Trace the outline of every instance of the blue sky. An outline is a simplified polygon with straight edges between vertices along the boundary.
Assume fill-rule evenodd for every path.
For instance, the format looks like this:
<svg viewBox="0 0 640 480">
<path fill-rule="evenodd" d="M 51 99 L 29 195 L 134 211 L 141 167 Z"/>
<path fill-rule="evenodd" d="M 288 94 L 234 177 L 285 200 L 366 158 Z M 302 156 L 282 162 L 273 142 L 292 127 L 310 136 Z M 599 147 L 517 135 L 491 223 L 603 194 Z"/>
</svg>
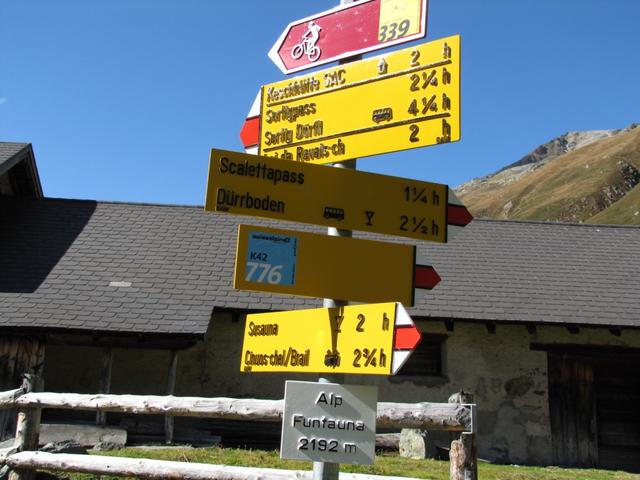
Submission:
<svg viewBox="0 0 640 480">
<path fill-rule="evenodd" d="M 339 1 L 248 0 L 231 2 L 203 0 L 0 0 L 0 141 L 32 142 L 46 196 L 56 197 L 199 205 L 203 204 L 210 147 L 242 151 L 239 131 L 260 85 L 285 78 L 266 55 L 288 22 L 334 7 Z M 635 0 L 430 0 L 427 41 L 458 33 L 462 35 L 462 140 L 456 143 L 360 159 L 357 169 L 455 185 L 495 171 L 523 156 L 535 147 L 565 131 L 621 128 L 640 121 L 640 27 L 640 2 Z"/>
</svg>

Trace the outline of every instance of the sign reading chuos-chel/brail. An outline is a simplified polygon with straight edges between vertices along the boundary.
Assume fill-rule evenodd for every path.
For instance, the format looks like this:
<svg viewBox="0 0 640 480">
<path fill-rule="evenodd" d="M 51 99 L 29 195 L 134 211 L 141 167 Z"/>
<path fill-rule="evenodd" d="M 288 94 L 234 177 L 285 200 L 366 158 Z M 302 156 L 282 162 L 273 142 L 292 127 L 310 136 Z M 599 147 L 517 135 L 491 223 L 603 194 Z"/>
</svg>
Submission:
<svg viewBox="0 0 640 480">
<path fill-rule="evenodd" d="M 450 212 L 452 225 L 460 225 L 454 212 L 465 207 L 448 204 L 448 197 L 453 195 L 445 185 L 363 172 L 347 169 L 328 168 L 324 166 L 291 162 L 279 159 L 212 149 L 205 207 L 209 211 L 218 211 L 315 224 L 345 229 L 365 231 L 439 242 L 447 242 L 447 226 Z"/>
<path fill-rule="evenodd" d="M 392 303 L 353 305 L 342 307 L 265 313 L 248 315 L 246 321 L 240 370 L 244 372 L 306 372 L 392 375 L 398 372 L 422 336 L 401 303 Z M 312 332 L 309 336 L 300 332 Z"/>
<path fill-rule="evenodd" d="M 346 299 L 361 302 L 399 301 L 408 306 L 414 305 L 415 269 L 415 246 L 343 237 L 339 237 L 254 226 L 239 225 L 233 288 L 312 297 Z"/>
<path fill-rule="evenodd" d="M 259 153 L 288 160 L 316 163 L 331 163 L 378 154 L 456 141 L 460 139 L 460 37 L 456 35 L 375 57 L 263 86 L 261 96 Z"/>
</svg>

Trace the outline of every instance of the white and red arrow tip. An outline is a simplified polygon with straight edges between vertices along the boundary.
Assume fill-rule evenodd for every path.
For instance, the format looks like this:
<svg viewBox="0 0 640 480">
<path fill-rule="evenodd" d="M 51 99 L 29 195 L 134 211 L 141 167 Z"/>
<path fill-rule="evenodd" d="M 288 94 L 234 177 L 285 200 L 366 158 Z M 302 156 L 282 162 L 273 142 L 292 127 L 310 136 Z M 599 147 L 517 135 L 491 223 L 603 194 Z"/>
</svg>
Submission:
<svg viewBox="0 0 640 480">
<path fill-rule="evenodd" d="M 403 304 L 397 303 L 394 330 L 393 352 L 391 374 L 395 375 L 405 363 L 421 339 L 421 335 L 415 324 L 402 305 Z"/>
<path fill-rule="evenodd" d="M 258 154 L 260 119 L 260 90 L 255 98 L 248 115 L 240 131 L 240 138 L 246 152 L 252 154 Z"/>
</svg>

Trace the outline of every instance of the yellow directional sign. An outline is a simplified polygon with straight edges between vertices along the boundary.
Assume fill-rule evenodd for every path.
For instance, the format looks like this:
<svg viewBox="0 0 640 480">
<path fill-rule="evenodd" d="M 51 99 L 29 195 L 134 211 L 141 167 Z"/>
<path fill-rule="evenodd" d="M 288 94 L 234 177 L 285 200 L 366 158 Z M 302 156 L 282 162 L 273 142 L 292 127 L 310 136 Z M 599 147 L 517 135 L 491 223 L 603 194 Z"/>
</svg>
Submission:
<svg viewBox="0 0 640 480">
<path fill-rule="evenodd" d="M 246 372 L 320 372 L 391 375 L 398 371 L 420 339 L 420 333 L 402 305 L 398 303 L 382 303 L 331 308 L 324 308 L 248 315 L 246 320 L 240 370 Z M 303 332 L 314 332 L 310 336 Z"/>
<path fill-rule="evenodd" d="M 219 211 L 330 226 L 345 229 L 366 231 L 440 242 L 447 242 L 447 221 L 448 187 L 444 185 L 369 173 L 348 169 L 329 168 L 318 165 L 296 163 L 279 159 L 212 149 L 205 209 L 211 211 Z"/>
<path fill-rule="evenodd" d="M 363 302 L 398 301 L 411 306 L 414 300 L 414 280 L 415 246 L 324 235 L 245 225 L 239 225 L 233 288 L 323 298 L 331 298 Z"/>
<path fill-rule="evenodd" d="M 261 94 L 259 153 L 288 160 L 316 163 L 331 163 L 383 153 L 456 141 L 460 139 L 460 37 L 456 35 L 375 57 L 263 86 Z"/>
</svg>

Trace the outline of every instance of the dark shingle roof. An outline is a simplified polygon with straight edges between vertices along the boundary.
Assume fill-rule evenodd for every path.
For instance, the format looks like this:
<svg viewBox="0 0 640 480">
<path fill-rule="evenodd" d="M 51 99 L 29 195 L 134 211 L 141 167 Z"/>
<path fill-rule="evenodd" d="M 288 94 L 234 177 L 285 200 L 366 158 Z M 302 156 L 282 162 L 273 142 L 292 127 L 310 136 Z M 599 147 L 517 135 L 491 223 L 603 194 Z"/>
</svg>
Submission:
<svg viewBox="0 0 640 480">
<path fill-rule="evenodd" d="M 421 250 L 427 253 L 443 280 L 428 296 L 427 307 L 417 309 L 429 315 L 465 319 L 482 319 L 498 321 L 520 321 L 538 323 L 564 323 L 640 327 L 640 227 L 591 225 L 512 221 L 475 220 L 447 245 L 425 245 Z"/>
<path fill-rule="evenodd" d="M 54 328 L 115 332 L 204 334 L 214 307 L 247 310 L 286 310 L 321 306 L 321 300 L 232 290 L 232 281 L 237 225 L 245 223 L 324 232 L 325 228 L 204 212 L 201 207 L 132 204 L 52 199 L 39 200 L 2 198 L 0 208 L 0 326 Z M 515 322 L 568 323 L 640 327 L 640 228 L 476 220 L 448 245 L 421 242 L 418 250 L 429 258 L 444 280 L 420 303 L 409 311 L 413 316 Z M 397 238 L 375 236 L 378 240 L 405 241 Z"/>
<path fill-rule="evenodd" d="M 43 193 L 32 147 L 30 143 L 22 143 L 0 142 L 0 176 L 8 175 L 9 183 L 11 185 L 10 194 L 16 196 L 43 198 Z"/>
<path fill-rule="evenodd" d="M 30 145 L 31 144 L 25 143 L 0 142 L 0 175 L 4 173 L 14 166 L 16 162 L 21 156 L 22 153 L 29 149 Z"/>
</svg>

